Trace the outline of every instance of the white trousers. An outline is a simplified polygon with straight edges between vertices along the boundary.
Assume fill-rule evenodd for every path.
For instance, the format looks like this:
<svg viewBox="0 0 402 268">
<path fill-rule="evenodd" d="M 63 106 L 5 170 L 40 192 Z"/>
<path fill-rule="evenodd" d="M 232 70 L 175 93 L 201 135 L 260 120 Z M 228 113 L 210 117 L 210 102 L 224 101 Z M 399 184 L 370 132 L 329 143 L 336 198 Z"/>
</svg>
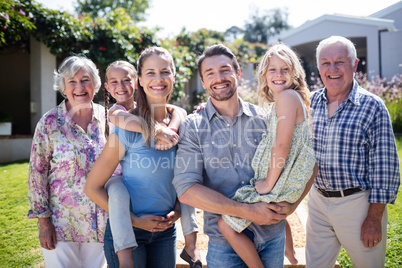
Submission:
<svg viewBox="0 0 402 268">
<path fill-rule="evenodd" d="M 54 250 L 48 250 L 41 247 L 45 262 L 45 266 L 49 268 L 99 268 L 103 267 L 106 263 L 104 255 L 103 247 L 103 243 L 89 243 L 67 242 L 57 242 L 56 246 Z"/>
<path fill-rule="evenodd" d="M 353 268 L 379 268 L 384 267 L 385 263 L 386 244 L 387 236 L 387 221 L 388 219 L 387 208 L 384 212 L 382 222 L 382 240 L 377 246 L 370 249 L 365 247 L 361 239 L 361 227 L 367 215 L 369 204 L 368 199 L 369 195 L 369 191 L 358 192 L 347 197 L 333 198 L 329 198 L 322 196 L 314 186 L 309 193 L 307 227 L 306 234 L 306 267 L 311 268 L 333 268 L 342 246 L 344 247 L 352 261 Z"/>
</svg>

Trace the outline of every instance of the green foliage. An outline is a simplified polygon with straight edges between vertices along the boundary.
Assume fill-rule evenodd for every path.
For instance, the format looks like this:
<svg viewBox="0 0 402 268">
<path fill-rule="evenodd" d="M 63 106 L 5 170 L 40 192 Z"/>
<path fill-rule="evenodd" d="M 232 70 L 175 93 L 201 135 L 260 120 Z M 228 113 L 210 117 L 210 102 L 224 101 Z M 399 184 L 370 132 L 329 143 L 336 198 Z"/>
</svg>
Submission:
<svg viewBox="0 0 402 268">
<path fill-rule="evenodd" d="M 392 79 L 388 81 L 387 79 L 378 77 L 368 79 L 367 74 L 360 73 L 356 73 L 356 79 L 361 86 L 371 92 L 382 98 L 386 105 L 389 111 L 394 132 L 402 133 L 402 74 L 395 75 Z"/>
<path fill-rule="evenodd" d="M 345 249 L 342 247 L 339 255 L 337 259 L 338 263 L 339 263 L 341 268 L 353 268 L 352 262 L 347 253 Z"/>
<path fill-rule="evenodd" d="M 242 40 L 236 40 L 235 42 L 227 44 L 226 45 L 236 54 L 238 61 L 240 65 L 244 66 L 250 63 L 257 64 L 262 58 L 269 48 L 268 45 L 261 43 L 252 43 L 246 42 Z"/>
<path fill-rule="evenodd" d="M 35 25 L 32 21 L 32 15 L 30 7 L 32 5 L 30 0 L 25 1 L 11 0 L 4 0 L 0 2 L 0 23 L 1 27 L 0 32 L 0 48 L 4 46 L 13 46 L 21 48 L 25 50 L 27 49 L 27 41 L 29 40 L 30 32 L 36 29 Z"/>
<path fill-rule="evenodd" d="M 92 20 L 88 14 L 75 18 L 71 15 L 67 13 L 63 13 L 53 10 L 35 13 L 36 25 L 42 30 L 32 33 L 38 40 L 44 43 L 49 47 L 51 52 L 61 58 L 74 54 L 82 54 L 91 59 L 95 62 L 104 70 L 109 63 L 117 59 L 122 59 L 134 63 L 143 49 L 149 46 L 158 44 L 154 39 L 154 33 L 146 28 L 139 28 L 123 8 L 118 8 L 109 12 L 105 18 L 98 17 Z"/>
<path fill-rule="evenodd" d="M 101 70 L 105 70 L 108 64 L 117 59 L 124 60 L 135 63 L 141 52 L 147 47 L 155 45 L 167 48 L 173 55 L 177 70 L 175 90 L 172 96 L 172 101 L 181 102 L 185 96 L 185 87 L 197 68 L 197 59 L 206 47 L 218 43 L 224 43 L 224 34 L 220 32 L 201 29 L 195 32 L 186 32 L 184 28 L 175 40 L 158 40 L 154 37 L 157 30 L 150 30 L 144 27 L 139 27 L 129 14 L 125 1 L 121 2 L 126 9 L 113 6 L 102 10 L 103 16 L 92 17 L 88 13 L 76 16 L 68 13 L 44 8 L 33 0 L 21 2 L 17 0 L 6 0 L 2 5 L 4 12 L 0 14 L 0 20 L 10 20 L 2 33 L 5 39 L 0 44 L 0 49 L 17 45 L 23 48 L 29 47 L 29 37 L 32 36 L 49 47 L 51 53 L 62 59 L 73 54 L 81 54 L 93 60 Z M 225 43 L 237 55 L 240 64 L 244 66 L 249 63 L 257 63 L 268 47 L 264 44 L 243 42 L 239 40 L 231 44 Z M 99 5 L 99 8 L 109 1 L 104 0 L 100 1 L 85 1 L 89 5 Z M 194 100 L 190 99 L 191 104 L 197 102 L 197 95 Z M 135 3 L 142 3 L 146 0 L 139 0 Z"/>
<path fill-rule="evenodd" d="M 6 165 L 0 165 L 0 227 L 2 231 L 0 234 L 0 251 L 1 267 L 44 267 L 42 253 L 40 249 L 36 221 L 32 219 L 27 219 L 28 208 L 27 193 L 28 187 L 27 183 L 28 173 L 28 161 L 23 161 Z"/>
<path fill-rule="evenodd" d="M 149 7 L 148 0 L 78 0 L 75 10 L 79 13 L 88 13 L 92 19 L 93 18 L 101 17 L 112 11 L 116 9 L 121 8 L 125 9 L 131 18 L 135 21 L 143 21 L 144 19 L 145 12 Z"/>
<path fill-rule="evenodd" d="M 216 44 L 222 43 L 232 50 L 232 52 L 236 55 L 240 65 L 245 66 L 251 63 L 258 63 L 269 47 L 265 44 L 257 43 L 254 44 L 240 40 L 237 40 L 233 43 L 225 43 L 225 35 L 222 33 L 205 29 L 201 29 L 195 32 L 187 32 L 184 28 L 176 38 L 176 41 L 165 42 L 162 46 L 166 46 L 173 55 L 175 59 L 176 66 L 180 68 L 176 76 L 176 87 L 180 88 L 184 87 L 193 74 L 197 71 L 197 62 L 198 58 L 202 53 L 206 47 Z M 208 98 L 208 94 L 202 94 L 193 96 L 192 97 L 191 104 L 197 104 L 204 101 Z M 175 94 L 176 99 L 182 97 Z M 191 110 L 192 106 L 188 109 Z"/>
<path fill-rule="evenodd" d="M 23 4 L 15 0 L 7 0 L 5 10 L 9 13 L 10 23 L 13 27 L 7 27 L 4 32 L 5 41 L 0 43 L 0 49 L 3 48 L 13 46 L 19 41 L 20 47 L 27 47 L 29 43 L 29 36 L 31 35 L 49 47 L 51 53 L 61 58 L 74 54 L 83 54 L 98 64 L 101 68 L 105 68 L 111 62 L 117 59 L 122 59 L 127 60 L 133 63 L 143 49 L 149 46 L 159 44 L 154 39 L 154 32 L 148 29 L 138 27 L 124 8 L 117 8 L 110 11 L 104 16 L 92 19 L 88 14 L 80 16 L 77 18 L 69 13 L 46 9 L 33 1 L 25 1 Z M 22 13 L 30 15 L 23 17 Z M 3 20 L 6 15 L 0 16 Z M 21 10 L 20 14 L 15 10 Z"/>
<path fill-rule="evenodd" d="M 176 40 L 169 40 L 171 39 L 162 40 L 160 45 L 168 50 L 172 54 L 176 68 L 175 83 L 175 89 L 172 95 L 172 101 L 177 102 L 181 102 L 185 97 L 185 88 L 190 79 L 193 75 L 197 68 L 197 59 L 206 47 L 213 44 L 220 43 L 223 41 L 223 34 L 218 32 L 201 29 L 195 32 L 187 32 L 183 28 L 181 32 L 176 38 Z M 188 107 L 190 111 L 192 107 Z"/>
<path fill-rule="evenodd" d="M 385 103 L 389 111 L 391 116 L 391 120 L 394 132 L 398 133 L 402 133 L 402 98 L 400 98 Z"/>
<path fill-rule="evenodd" d="M 71 14 L 54 10 L 42 9 L 32 9 L 33 18 L 34 22 L 37 27 L 37 31 L 32 31 L 31 34 L 36 39 L 44 43 L 49 48 L 51 53 L 61 58 L 71 55 L 73 53 L 80 53 L 83 46 L 83 40 L 92 39 L 91 29 L 83 25 L 83 23 L 74 18 Z"/>
</svg>

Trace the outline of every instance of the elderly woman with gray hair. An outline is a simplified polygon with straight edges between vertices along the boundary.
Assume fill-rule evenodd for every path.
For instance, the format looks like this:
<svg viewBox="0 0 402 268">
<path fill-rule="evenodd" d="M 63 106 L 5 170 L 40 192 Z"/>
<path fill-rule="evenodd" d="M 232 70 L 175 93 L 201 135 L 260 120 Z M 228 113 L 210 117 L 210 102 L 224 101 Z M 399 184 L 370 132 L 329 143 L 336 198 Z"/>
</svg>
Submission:
<svg viewBox="0 0 402 268">
<path fill-rule="evenodd" d="M 46 267 L 102 267 L 105 263 L 103 248 L 104 233 L 107 217 L 107 213 L 100 208 L 85 195 L 84 189 L 88 173 L 104 147 L 106 140 L 104 136 L 105 112 L 103 107 L 92 102 L 94 96 L 99 90 L 101 83 L 97 68 L 93 62 L 87 58 L 76 56 L 72 56 L 65 59 L 54 75 L 54 89 L 59 91 L 65 98 L 60 104 L 45 114 L 37 125 L 33 139 L 29 166 L 28 191 L 29 207 L 28 218 L 38 218 L 39 239 L 45 262 Z"/>
</svg>

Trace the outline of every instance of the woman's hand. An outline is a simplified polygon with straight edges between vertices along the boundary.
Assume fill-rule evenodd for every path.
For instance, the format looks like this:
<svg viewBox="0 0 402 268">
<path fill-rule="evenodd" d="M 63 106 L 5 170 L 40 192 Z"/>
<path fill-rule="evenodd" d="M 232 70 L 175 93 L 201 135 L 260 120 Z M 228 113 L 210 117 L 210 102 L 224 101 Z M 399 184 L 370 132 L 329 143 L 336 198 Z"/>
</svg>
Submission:
<svg viewBox="0 0 402 268">
<path fill-rule="evenodd" d="M 57 243 L 56 234 L 54 226 L 51 222 L 49 218 L 38 218 L 39 230 L 39 236 L 40 246 L 48 250 L 54 250 Z"/>
</svg>

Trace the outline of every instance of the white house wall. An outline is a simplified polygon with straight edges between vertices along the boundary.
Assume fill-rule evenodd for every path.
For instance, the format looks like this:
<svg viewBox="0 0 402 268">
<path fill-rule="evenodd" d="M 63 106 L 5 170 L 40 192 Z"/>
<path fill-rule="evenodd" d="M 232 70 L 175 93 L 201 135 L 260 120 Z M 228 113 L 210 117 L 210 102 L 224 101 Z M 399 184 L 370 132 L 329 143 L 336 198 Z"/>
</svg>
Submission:
<svg viewBox="0 0 402 268">
<path fill-rule="evenodd" d="M 31 117 L 31 132 L 33 134 L 37 123 L 44 113 L 56 106 L 57 102 L 56 97 L 56 93 L 53 89 L 53 73 L 56 67 L 56 57 L 50 53 L 50 50 L 44 44 L 37 41 L 31 37 L 30 44 L 31 49 L 30 53 L 31 61 L 30 59 L 31 71 L 30 81 L 31 101 L 30 105 Z"/>
<path fill-rule="evenodd" d="M 388 32 L 382 33 L 381 43 L 382 59 L 381 58 L 382 64 L 382 76 L 388 80 L 389 80 L 397 73 L 402 74 L 402 31 L 398 31 L 396 32 Z"/>
<path fill-rule="evenodd" d="M 318 42 L 333 35 L 340 35 L 348 38 L 355 37 L 367 37 L 367 51 L 371 52 L 367 54 L 367 70 L 371 76 L 379 74 L 379 51 L 378 32 L 377 28 L 363 25 L 358 25 L 333 21 L 323 21 L 323 22 L 312 26 L 304 30 L 287 37 L 283 39 L 283 42 L 290 46 L 294 46 L 306 43 L 314 42 Z"/>
</svg>

